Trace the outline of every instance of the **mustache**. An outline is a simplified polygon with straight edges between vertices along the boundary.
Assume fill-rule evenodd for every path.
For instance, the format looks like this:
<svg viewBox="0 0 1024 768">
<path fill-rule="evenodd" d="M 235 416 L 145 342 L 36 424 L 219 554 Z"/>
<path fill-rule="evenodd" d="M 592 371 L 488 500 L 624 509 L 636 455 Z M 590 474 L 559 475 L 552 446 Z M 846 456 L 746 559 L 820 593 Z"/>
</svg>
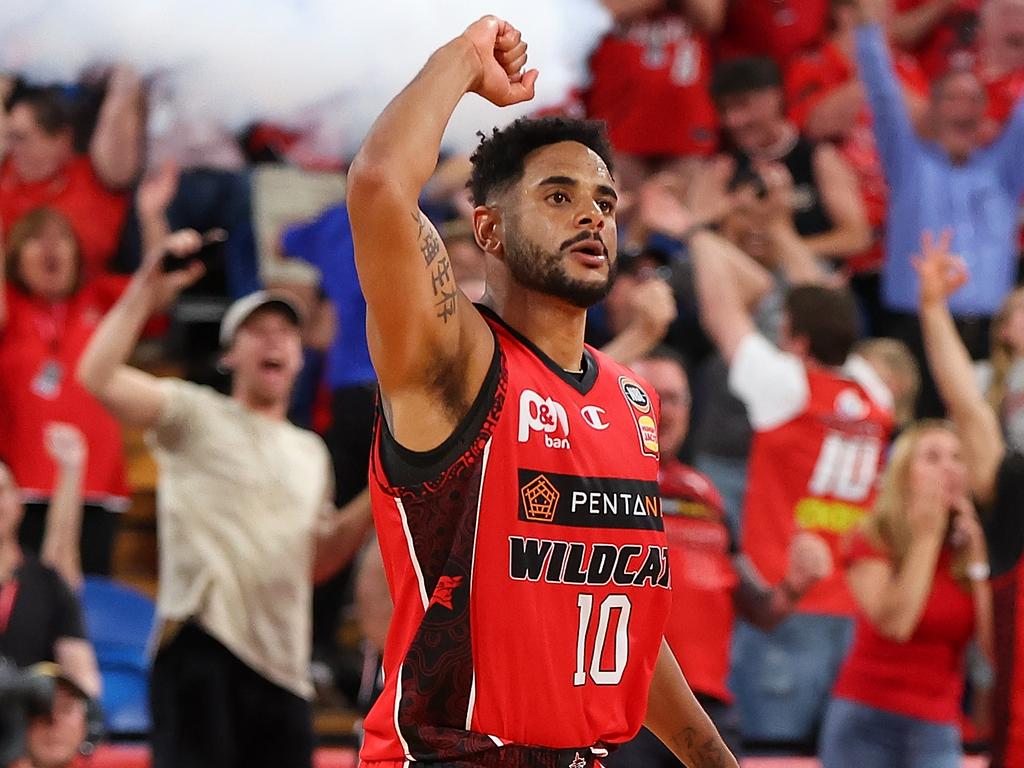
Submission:
<svg viewBox="0 0 1024 768">
<path fill-rule="evenodd" d="M 604 255 L 608 256 L 608 249 L 603 240 L 599 232 L 595 231 L 586 231 L 565 241 L 560 245 L 559 250 L 564 251 L 581 242 L 591 240 L 595 240 L 600 243 L 604 251 Z"/>
</svg>

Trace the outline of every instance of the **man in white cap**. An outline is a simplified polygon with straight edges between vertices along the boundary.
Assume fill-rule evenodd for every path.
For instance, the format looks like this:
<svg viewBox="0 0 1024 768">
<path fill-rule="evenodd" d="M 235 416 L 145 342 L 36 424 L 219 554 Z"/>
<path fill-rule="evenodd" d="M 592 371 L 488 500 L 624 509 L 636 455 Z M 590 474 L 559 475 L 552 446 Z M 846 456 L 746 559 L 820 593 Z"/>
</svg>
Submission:
<svg viewBox="0 0 1024 768">
<path fill-rule="evenodd" d="M 124 423 L 146 428 L 159 465 L 158 508 L 160 563 L 158 648 L 152 669 L 153 746 L 154 768 L 310 767 L 313 741 L 310 712 L 311 585 L 314 578 L 327 578 L 358 551 L 371 520 L 365 492 L 338 513 L 333 509 L 330 459 L 321 438 L 286 421 L 290 392 L 302 365 L 301 312 L 287 295 L 260 291 L 234 302 L 221 324 L 222 364 L 234 374 L 230 396 L 174 378 L 159 379 L 125 364 L 148 317 L 202 275 L 201 237 L 190 230 L 174 233 L 147 256 L 128 289 L 99 326 L 79 365 L 78 379 Z"/>
</svg>

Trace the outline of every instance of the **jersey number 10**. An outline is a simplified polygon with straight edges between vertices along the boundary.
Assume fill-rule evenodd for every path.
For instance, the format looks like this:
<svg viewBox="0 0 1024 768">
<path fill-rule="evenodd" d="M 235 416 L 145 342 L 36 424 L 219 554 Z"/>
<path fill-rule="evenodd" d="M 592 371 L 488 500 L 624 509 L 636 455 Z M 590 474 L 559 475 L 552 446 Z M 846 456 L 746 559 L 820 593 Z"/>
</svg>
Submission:
<svg viewBox="0 0 1024 768">
<path fill-rule="evenodd" d="M 576 668 L 573 679 L 574 686 L 586 685 L 588 675 L 596 685 L 617 685 L 621 681 L 628 659 L 628 626 L 632 604 L 626 594 L 609 594 L 600 604 L 593 652 L 588 666 L 586 655 L 587 637 L 593 614 L 594 595 L 581 592 L 578 596 L 579 620 L 576 653 Z M 613 612 L 617 614 L 614 631 L 614 668 L 602 669 L 601 665 Z"/>
<path fill-rule="evenodd" d="M 873 437 L 850 437 L 837 433 L 830 433 L 825 439 L 809 484 L 809 492 L 816 497 L 829 496 L 843 501 L 858 502 L 865 500 L 873 486 L 877 475 L 881 450 L 880 441 Z"/>
</svg>

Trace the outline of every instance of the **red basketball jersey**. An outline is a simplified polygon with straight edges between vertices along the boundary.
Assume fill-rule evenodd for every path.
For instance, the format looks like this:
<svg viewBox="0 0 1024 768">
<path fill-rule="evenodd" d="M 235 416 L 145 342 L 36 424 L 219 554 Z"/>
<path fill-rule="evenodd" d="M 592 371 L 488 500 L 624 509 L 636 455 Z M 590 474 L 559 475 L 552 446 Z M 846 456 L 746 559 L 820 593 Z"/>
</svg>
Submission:
<svg viewBox="0 0 1024 768">
<path fill-rule="evenodd" d="M 786 572 L 790 541 L 799 529 L 811 530 L 830 543 L 835 561 L 839 562 L 842 537 L 865 515 L 875 498 L 879 470 L 883 462 L 893 423 L 890 412 L 876 403 L 862 384 L 842 376 L 830 369 L 807 369 L 809 393 L 804 411 L 777 427 L 755 433 L 751 453 L 743 522 L 743 548 L 769 584 L 780 583 Z M 797 606 L 800 612 L 846 615 L 854 615 L 854 606 L 841 568 L 836 568 L 833 574 L 813 587 Z"/>
<path fill-rule="evenodd" d="M 379 418 L 369 480 L 375 520 L 395 610 L 384 653 L 384 691 L 365 721 L 366 738 L 361 757 L 367 765 L 398 766 L 409 760 L 492 764 L 496 751 L 514 744 L 583 751 L 600 757 L 605 746 L 633 738 L 645 717 L 647 693 L 670 608 L 669 564 L 658 489 L 657 408 L 649 386 L 599 351 L 586 348 L 586 371 L 580 380 L 566 373 L 528 341 L 485 312 L 496 338 L 495 360 L 476 403 L 456 434 L 433 454 L 452 456 L 430 480 L 404 484 L 396 479 L 417 456 L 397 447 Z"/>
<path fill-rule="evenodd" d="M 607 122 L 609 139 L 618 151 L 638 156 L 706 156 L 715 150 L 717 143 L 717 114 L 709 92 L 711 69 L 710 49 L 706 38 L 679 14 L 666 14 L 630 21 L 618 27 L 604 39 L 590 59 L 591 83 L 584 95 L 587 115 Z"/>
<path fill-rule="evenodd" d="M 731 596 L 739 581 L 732 563 L 732 538 L 726 525 L 722 499 L 718 491 L 705 475 L 672 458 L 663 460 L 660 483 L 666 532 L 668 538 L 673 579 L 673 604 L 670 619 L 665 632 L 666 638 L 692 690 L 725 702 L 733 701 L 727 686 L 729 651 L 735 615 Z"/>
</svg>

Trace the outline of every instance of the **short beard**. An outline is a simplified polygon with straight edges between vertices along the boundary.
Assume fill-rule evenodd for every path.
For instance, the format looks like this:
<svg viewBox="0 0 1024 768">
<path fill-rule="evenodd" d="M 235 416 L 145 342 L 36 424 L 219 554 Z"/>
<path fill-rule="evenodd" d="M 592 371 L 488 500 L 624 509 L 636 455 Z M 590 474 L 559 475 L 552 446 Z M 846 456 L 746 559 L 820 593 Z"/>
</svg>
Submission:
<svg viewBox="0 0 1024 768">
<path fill-rule="evenodd" d="M 574 279 L 567 274 L 564 264 L 565 250 L 550 252 L 520 236 L 507 233 L 505 248 L 505 261 L 513 279 L 522 286 L 550 296 L 560 298 L 581 309 L 588 309 L 601 301 L 608 295 L 617 274 L 617 261 L 608 257 L 608 273 L 605 282 L 597 284 Z"/>
</svg>

